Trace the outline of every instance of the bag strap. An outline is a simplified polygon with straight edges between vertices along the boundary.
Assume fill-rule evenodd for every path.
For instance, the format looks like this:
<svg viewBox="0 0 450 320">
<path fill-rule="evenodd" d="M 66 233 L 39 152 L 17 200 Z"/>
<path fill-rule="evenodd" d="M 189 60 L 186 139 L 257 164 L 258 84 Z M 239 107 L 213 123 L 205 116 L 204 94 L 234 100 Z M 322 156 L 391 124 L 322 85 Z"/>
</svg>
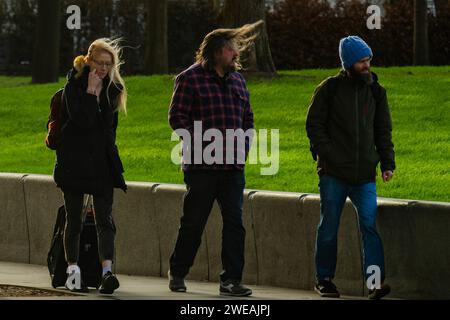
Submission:
<svg viewBox="0 0 450 320">
<path fill-rule="evenodd" d="M 57 211 L 57 218 L 53 231 L 53 236 L 54 236 L 58 233 L 64 232 L 64 228 L 63 219 L 65 222 L 65 206 L 63 205 L 59 207 Z"/>
<path fill-rule="evenodd" d="M 381 94 L 382 92 L 380 84 L 376 81 L 374 81 L 370 86 L 372 93 L 373 96 L 375 100 L 376 104 L 377 107 L 381 100 Z"/>
<path fill-rule="evenodd" d="M 327 88 L 327 107 L 328 109 L 332 105 L 334 94 L 335 96 L 337 84 L 338 79 L 337 76 L 332 76 L 330 77 L 329 77 L 326 83 Z M 310 150 L 312 157 L 314 161 L 317 161 L 317 154 L 311 141 L 310 142 Z"/>
<path fill-rule="evenodd" d="M 338 78 L 337 76 L 333 76 L 329 78 L 327 82 L 327 100 L 328 108 L 330 108 L 332 104 L 334 96 L 335 96 L 337 90 Z"/>
<path fill-rule="evenodd" d="M 66 126 L 69 119 L 68 104 L 68 100 L 66 94 L 66 87 L 65 85 L 62 89 L 61 102 L 61 116 L 63 121 L 64 119 L 64 122 L 61 127 L 62 130 L 65 126 Z"/>
<path fill-rule="evenodd" d="M 89 194 L 84 196 L 85 199 L 84 200 L 82 216 L 82 225 L 83 225 L 86 219 L 89 208 L 93 208 L 93 196 Z"/>
</svg>

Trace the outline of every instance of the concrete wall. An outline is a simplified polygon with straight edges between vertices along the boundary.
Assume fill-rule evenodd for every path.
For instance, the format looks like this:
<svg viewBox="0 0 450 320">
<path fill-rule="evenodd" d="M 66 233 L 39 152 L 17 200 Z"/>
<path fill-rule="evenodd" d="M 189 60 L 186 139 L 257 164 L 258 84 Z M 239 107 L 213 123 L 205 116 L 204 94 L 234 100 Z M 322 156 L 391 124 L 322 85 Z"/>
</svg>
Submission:
<svg viewBox="0 0 450 320">
<path fill-rule="evenodd" d="M 0 173 L 0 260 L 26 263 L 30 263 L 30 251 L 26 211 L 26 205 L 24 195 L 24 187 L 23 178 L 26 176 L 22 174 L 16 174 Z"/>
<path fill-rule="evenodd" d="M 384 242 L 386 271 L 386 279 L 395 289 L 395 295 L 407 298 L 415 298 L 420 297 L 436 299 L 450 299 L 450 203 L 445 203 L 391 200 L 379 200 L 379 213 L 377 221 L 379 231 Z"/>
<path fill-rule="evenodd" d="M 23 178 L 24 184 L 24 195 L 30 245 L 30 264 L 47 265 L 47 256 L 52 236 L 54 226 L 58 209 L 63 204 L 62 193 L 56 186 L 52 177 L 43 175 L 28 175 Z"/>
<path fill-rule="evenodd" d="M 157 184 L 136 182 L 129 185 L 126 193 L 119 189 L 115 189 L 113 215 L 117 231 L 116 238 L 116 247 L 115 272 L 125 274 L 152 276 L 160 276 L 160 251 L 158 230 L 156 225 L 157 219 L 155 212 L 155 202 L 153 190 L 157 187 Z"/>
<path fill-rule="evenodd" d="M 246 230 L 246 246 L 244 280 L 246 284 L 268 285 L 312 290 L 314 282 L 314 250 L 317 224 L 319 220 L 320 197 L 315 194 L 308 194 L 246 190 L 244 200 L 244 223 Z M 387 280 L 393 288 L 392 297 L 405 298 L 450 298 L 450 203 L 428 202 L 379 198 L 378 204 L 379 210 L 377 225 L 384 244 L 386 264 Z M 127 194 L 116 189 L 113 214 L 117 228 L 115 272 L 124 274 L 158 276 L 165 277 L 168 269 L 168 260 L 174 247 L 182 211 L 182 199 L 186 188 L 182 185 L 130 182 Z M 57 210 L 63 203 L 62 195 L 50 176 L 0 173 L 0 260 L 45 265 Z M 362 272 L 362 246 L 358 227 L 357 212 L 348 200 L 343 213 L 338 239 L 338 258 L 335 282 L 343 294 L 367 295 Z M 219 207 L 215 204 L 203 235 L 202 242 L 188 279 L 210 281 L 217 281 L 222 268 L 220 255 L 222 222 Z"/>
</svg>

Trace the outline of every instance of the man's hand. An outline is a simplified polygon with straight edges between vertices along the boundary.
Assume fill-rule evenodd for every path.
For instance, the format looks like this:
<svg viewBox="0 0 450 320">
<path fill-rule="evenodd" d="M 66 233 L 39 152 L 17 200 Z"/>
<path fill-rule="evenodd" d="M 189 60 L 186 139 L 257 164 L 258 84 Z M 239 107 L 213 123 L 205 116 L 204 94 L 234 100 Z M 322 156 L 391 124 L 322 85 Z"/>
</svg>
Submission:
<svg viewBox="0 0 450 320">
<path fill-rule="evenodd" d="M 393 172 L 391 170 L 387 170 L 383 172 L 382 171 L 382 176 L 383 182 L 387 182 L 391 180 L 393 176 Z"/>
</svg>

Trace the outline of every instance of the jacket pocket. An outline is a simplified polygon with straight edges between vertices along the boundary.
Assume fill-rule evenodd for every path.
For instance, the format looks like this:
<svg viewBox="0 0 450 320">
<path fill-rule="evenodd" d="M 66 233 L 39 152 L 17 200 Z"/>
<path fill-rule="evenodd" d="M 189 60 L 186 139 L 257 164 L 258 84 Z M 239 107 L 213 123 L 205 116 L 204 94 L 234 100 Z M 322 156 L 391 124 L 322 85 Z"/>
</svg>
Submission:
<svg viewBox="0 0 450 320">
<path fill-rule="evenodd" d="M 367 162 L 371 165 L 376 166 L 380 160 L 380 157 L 378 153 L 374 147 L 368 151 L 367 160 Z"/>
<path fill-rule="evenodd" d="M 335 166 L 346 166 L 351 165 L 353 160 L 351 159 L 352 154 L 345 151 L 344 149 L 337 146 L 335 142 L 332 142 L 329 147 L 326 153 L 325 160 L 326 158 L 327 162 Z"/>
<path fill-rule="evenodd" d="M 120 174 L 124 172 L 124 169 L 123 164 L 120 158 L 117 146 L 115 144 L 112 148 L 112 150 L 108 153 L 108 157 L 110 161 L 110 163 L 115 171 L 115 172 Z"/>
</svg>

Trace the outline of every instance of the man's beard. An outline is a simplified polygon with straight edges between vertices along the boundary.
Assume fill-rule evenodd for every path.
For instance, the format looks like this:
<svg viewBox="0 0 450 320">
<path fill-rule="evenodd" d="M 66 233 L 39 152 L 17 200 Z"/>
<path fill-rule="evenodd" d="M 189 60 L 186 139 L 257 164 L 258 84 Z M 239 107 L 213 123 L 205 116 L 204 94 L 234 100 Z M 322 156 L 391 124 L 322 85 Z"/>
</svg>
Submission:
<svg viewBox="0 0 450 320">
<path fill-rule="evenodd" d="M 367 72 L 359 72 L 355 70 L 353 66 L 352 66 L 349 70 L 351 76 L 356 79 L 362 81 L 367 84 L 370 85 L 374 82 L 372 73 L 370 72 L 370 68 L 367 69 Z"/>
<path fill-rule="evenodd" d="M 231 73 L 237 71 L 237 67 L 235 62 L 233 59 L 233 62 L 224 66 L 223 67 L 224 72 L 227 73 Z"/>
</svg>

